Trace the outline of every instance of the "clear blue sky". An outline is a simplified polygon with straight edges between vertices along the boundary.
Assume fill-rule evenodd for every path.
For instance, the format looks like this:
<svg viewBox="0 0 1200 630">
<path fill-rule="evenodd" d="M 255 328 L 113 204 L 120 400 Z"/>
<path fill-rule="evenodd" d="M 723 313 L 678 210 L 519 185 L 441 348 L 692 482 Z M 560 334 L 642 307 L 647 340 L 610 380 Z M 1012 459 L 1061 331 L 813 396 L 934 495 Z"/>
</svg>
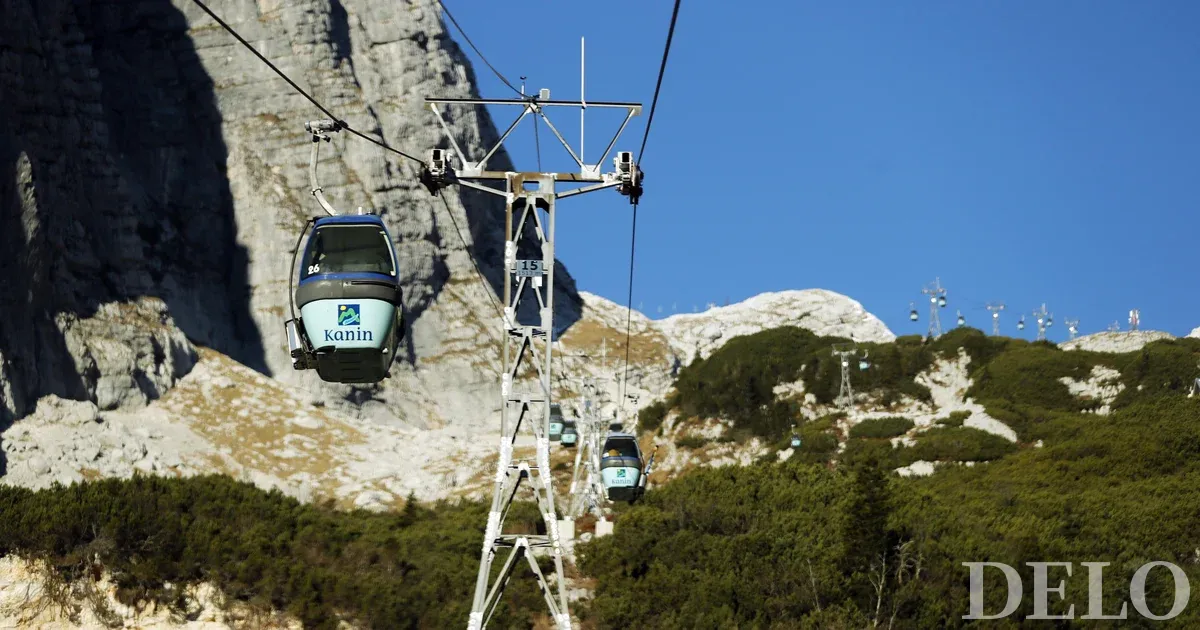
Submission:
<svg viewBox="0 0 1200 630">
<path fill-rule="evenodd" d="M 655 318 L 780 289 L 826 288 L 853 297 L 900 334 L 925 331 L 921 288 L 938 275 L 950 292 L 943 319 L 951 322 L 958 307 L 975 327 L 991 329 L 983 305 L 992 299 L 1007 302 L 1003 332 L 1016 336 L 1016 318 L 1045 302 L 1056 318 L 1050 338 L 1066 338 L 1065 318 L 1080 318 L 1083 333 L 1102 330 L 1137 306 L 1144 328 L 1184 335 L 1200 324 L 1198 247 L 1200 229 L 1200 2 L 1111 0 L 772 2 L 718 2 L 684 1 L 645 158 L 646 192 L 639 213 L 634 305 Z M 579 96 L 579 36 L 587 36 L 589 99 L 643 101 L 648 111 L 672 7 L 668 0 L 600 4 L 584 2 L 445 0 L 460 23 L 493 64 L 515 82 L 525 74 L 530 90 L 548 86 L 556 99 Z M 561 202 L 557 251 L 583 289 L 624 304 L 627 284 L 631 207 L 617 192 L 605 191 Z M 519 168 L 534 170 L 533 129 L 525 123 L 508 146 Z M 587 143 L 594 155 L 618 122 L 589 111 Z M 544 168 L 569 170 L 572 162 L 542 126 Z M 508 91 L 469 51 L 485 96 L 504 97 Z M 574 143 L 578 138 L 578 114 L 564 110 L 551 117 Z M 643 115 L 617 145 L 636 151 L 646 121 Z M 922 322 L 908 322 L 909 302 L 921 309 Z M 501 129 L 511 120 L 507 111 L 495 113 Z"/>
</svg>

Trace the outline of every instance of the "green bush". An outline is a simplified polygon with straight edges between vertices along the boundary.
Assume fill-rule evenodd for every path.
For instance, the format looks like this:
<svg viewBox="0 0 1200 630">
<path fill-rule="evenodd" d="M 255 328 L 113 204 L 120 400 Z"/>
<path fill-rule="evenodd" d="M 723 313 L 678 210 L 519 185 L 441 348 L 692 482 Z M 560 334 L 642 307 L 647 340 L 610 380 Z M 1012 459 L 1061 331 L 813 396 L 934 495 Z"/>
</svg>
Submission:
<svg viewBox="0 0 1200 630">
<path fill-rule="evenodd" d="M 1058 441 L 1041 448 L 1018 449 L 1002 438 L 964 427 L 935 428 L 919 435 L 914 448 L 893 448 L 882 440 L 851 439 L 835 468 L 792 461 L 741 468 L 702 469 L 650 491 L 643 502 L 623 513 L 613 535 L 578 546 L 582 568 L 598 582 L 590 613 L 597 627 L 778 627 L 782 628 L 873 627 L 876 610 L 881 610 L 880 628 L 972 628 L 975 623 L 964 619 L 970 599 L 964 562 L 990 560 L 1014 566 L 1025 584 L 1033 583 L 1029 563 L 1051 559 L 1107 562 L 1104 601 L 1129 601 L 1129 576 L 1149 559 L 1173 561 L 1195 584 L 1200 568 L 1193 561 L 1200 511 L 1200 400 L 1156 395 L 1104 418 L 1053 409 L 1041 426 L 1054 430 Z M 908 458 L 941 461 L 991 461 L 985 466 L 945 465 L 930 477 L 902 478 L 882 472 Z M 1174 592 L 1168 579 L 1148 589 L 1149 607 L 1156 611 L 1170 608 Z M 1067 579 L 1066 602 L 1087 602 L 1088 580 Z M 1200 627 L 1200 608 L 1189 606 L 1170 627 Z M 985 590 L 987 611 L 1004 608 L 1004 588 Z M 884 558 L 890 575 L 880 602 L 873 587 Z M 1026 587 L 1020 610 L 1031 615 L 1034 594 Z M 801 426 L 828 436 L 828 422 Z"/>
<path fill-rule="evenodd" d="M 187 585 L 211 582 L 232 600 L 294 613 L 306 628 L 336 628 L 342 619 L 374 628 L 463 626 L 469 611 L 487 509 L 482 503 L 421 507 L 411 499 L 400 513 L 339 512 L 329 508 L 302 504 L 279 493 L 216 475 L 184 479 L 148 478 L 108 480 L 38 491 L 0 485 L 0 555 L 16 554 L 47 561 L 69 580 L 89 579 L 94 561 L 112 573 L 120 601 L 130 604 L 142 599 L 177 606 Z M 499 612 L 501 626 L 530 627 L 533 613 L 543 607 L 529 568 L 522 569 L 531 579 L 512 579 Z M 512 530 L 530 532 L 543 528 L 535 505 L 517 504 L 508 518 Z"/>
<path fill-rule="evenodd" d="M 914 446 L 902 449 L 902 457 L 906 464 L 920 460 L 929 461 L 988 461 L 998 459 L 1017 450 L 1016 445 L 1001 437 L 978 429 L 967 427 L 957 427 L 945 428 L 935 427 L 918 435 Z"/>
<path fill-rule="evenodd" d="M 1185 396 L 1200 373 L 1196 365 L 1200 360 L 1200 339 L 1185 338 L 1181 339 L 1156 341 L 1146 345 L 1140 351 L 1123 355 L 1119 366 L 1122 372 L 1122 380 L 1125 388 L 1114 402 L 1114 407 L 1121 407 L 1162 397 Z"/>
<path fill-rule="evenodd" d="M 956 411 L 951 413 L 945 418 L 939 419 L 934 423 L 946 427 L 959 427 L 963 426 L 964 422 L 971 417 L 972 413 L 968 411 Z"/>
<path fill-rule="evenodd" d="M 665 401 L 657 401 L 639 410 L 638 416 L 638 423 L 640 430 L 648 432 L 657 432 L 662 425 L 670 408 Z"/>
<path fill-rule="evenodd" d="M 851 438 L 890 438 L 903 435 L 915 426 L 912 420 L 902 417 L 886 417 L 884 418 L 873 418 L 864 420 L 851 428 L 849 433 Z"/>
<path fill-rule="evenodd" d="M 732 339 L 704 360 L 694 362 L 681 371 L 675 384 L 676 394 L 673 403 L 684 416 L 727 418 L 750 434 L 772 440 L 784 435 L 800 415 L 795 401 L 777 401 L 774 386 L 803 378 L 807 392 L 812 393 L 820 403 L 829 403 L 836 397 L 840 383 L 840 362 L 831 352 L 831 345 L 848 341 L 835 337 L 818 337 L 809 331 L 794 327 L 782 327 Z M 871 367 L 865 371 L 854 370 L 855 389 L 860 392 L 877 393 L 897 399 L 902 395 L 921 400 L 929 400 L 928 389 L 914 382 L 914 377 L 931 363 L 933 355 L 927 346 L 919 345 L 862 343 L 858 346 L 870 354 Z"/>
</svg>

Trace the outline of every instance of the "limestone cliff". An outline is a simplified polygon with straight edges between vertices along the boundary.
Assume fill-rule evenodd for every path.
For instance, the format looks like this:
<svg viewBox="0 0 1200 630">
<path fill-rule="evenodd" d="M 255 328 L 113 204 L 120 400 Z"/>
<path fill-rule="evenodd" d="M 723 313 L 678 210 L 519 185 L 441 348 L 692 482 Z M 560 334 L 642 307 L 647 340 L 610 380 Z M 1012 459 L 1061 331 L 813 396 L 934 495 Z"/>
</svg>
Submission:
<svg viewBox="0 0 1200 630">
<path fill-rule="evenodd" d="M 322 155 L 320 172 L 326 195 L 345 211 L 361 206 L 381 214 L 397 240 L 410 327 L 405 364 L 381 385 L 366 388 L 332 387 L 291 369 L 283 334 L 291 250 L 307 218 L 321 213 L 307 190 L 308 139 L 301 125 L 322 115 L 188 0 L 111 3 L 58 0 L 0 0 L 0 180 L 0 260 L 7 269 L 0 298 L 0 427 L 29 413 L 45 394 L 96 402 L 102 410 L 140 404 L 157 397 L 195 363 L 195 344 L 211 347 L 258 371 L 310 389 L 333 404 L 345 401 L 356 414 L 366 407 L 380 421 L 438 424 L 467 415 L 483 418 L 496 407 L 492 352 L 462 363 L 446 356 L 492 346 L 497 336 L 487 289 L 478 282 L 468 256 L 468 247 L 495 291 L 502 249 L 500 205 L 487 195 L 446 191 L 466 248 L 442 204 L 417 185 L 414 164 L 357 138 L 338 137 Z M 434 3 L 366 0 L 212 0 L 208 5 L 300 85 L 353 126 L 413 155 L 447 143 L 421 100 L 424 95 L 475 96 L 471 68 L 440 22 Z M 476 155 L 497 136 L 484 110 L 452 111 L 452 130 L 463 150 Z M 559 266 L 558 325 L 573 322 L 582 306 L 569 274 Z M 510 167 L 503 150 L 492 161 L 498 169 Z"/>
</svg>

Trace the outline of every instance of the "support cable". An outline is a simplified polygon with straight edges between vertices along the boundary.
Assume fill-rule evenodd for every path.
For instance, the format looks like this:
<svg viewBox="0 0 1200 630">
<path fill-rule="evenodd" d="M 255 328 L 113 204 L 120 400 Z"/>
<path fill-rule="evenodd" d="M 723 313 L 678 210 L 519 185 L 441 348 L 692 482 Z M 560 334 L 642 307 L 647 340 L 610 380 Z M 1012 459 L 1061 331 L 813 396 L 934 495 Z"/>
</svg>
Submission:
<svg viewBox="0 0 1200 630">
<path fill-rule="evenodd" d="M 464 30 L 450 12 L 447 6 L 440 0 L 435 0 L 466 42 L 475 52 L 489 69 L 509 88 L 517 94 L 523 99 L 530 98 L 525 95 L 517 88 L 492 65 L 483 54 L 475 45 Z"/>
<path fill-rule="evenodd" d="M 476 274 L 482 285 L 485 293 L 496 312 L 497 317 L 502 317 L 502 312 L 499 305 L 496 301 L 492 294 L 491 287 L 487 282 L 485 277 L 482 273 L 474 256 L 471 255 L 470 249 L 449 205 L 444 195 L 438 195 L 442 202 L 460 240 L 468 257 L 472 264 Z"/>
<path fill-rule="evenodd" d="M 626 398 L 631 342 L 632 297 L 634 273 L 636 238 L 636 230 L 638 203 L 633 203 L 629 281 L 627 300 L 627 313 L 624 366 L 621 388 L 621 396 L 619 404 L 623 415 L 623 410 Z M 651 107 L 642 143 L 635 164 L 640 168 L 642 157 L 647 143 L 659 96 L 679 11 L 681 0 L 675 0 L 674 6 Z"/>
<path fill-rule="evenodd" d="M 335 122 L 339 128 L 343 129 L 386 150 L 418 163 L 424 164 L 424 161 L 407 153 L 394 148 L 382 141 L 368 136 L 353 128 L 346 122 L 335 115 L 298 85 L 256 49 L 231 27 L 219 17 L 200 0 L 192 0 L 222 27 L 294 89 L 323 113 Z"/>
</svg>

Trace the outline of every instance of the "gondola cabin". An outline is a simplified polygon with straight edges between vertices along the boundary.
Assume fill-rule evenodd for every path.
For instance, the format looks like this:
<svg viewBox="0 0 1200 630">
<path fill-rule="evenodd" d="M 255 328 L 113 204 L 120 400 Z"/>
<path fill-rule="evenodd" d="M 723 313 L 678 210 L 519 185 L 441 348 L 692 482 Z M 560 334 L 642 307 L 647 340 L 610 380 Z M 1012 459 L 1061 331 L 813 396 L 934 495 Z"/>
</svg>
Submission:
<svg viewBox="0 0 1200 630">
<path fill-rule="evenodd" d="M 638 498 L 641 491 L 640 477 L 643 463 L 640 449 L 635 436 L 627 433 L 609 433 L 603 446 L 600 466 L 602 482 L 611 501 L 632 501 Z"/>
<path fill-rule="evenodd" d="M 799 435 L 793 434 L 790 440 L 790 444 L 791 448 L 799 448 L 801 445 L 801 439 Z"/>
<path fill-rule="evenodd" d="M 859 371 L 865 371 L 869 369 L 870 363 L 864 359 L 859 361 L 858 365 Z"/>
<path fill-rule="evenodd" d="M 572 447 L 576 445 L 578 440 L 578 433 L 576 423 L 574 420 L 565 420 L 563 423 L 563 427 L 561 437 L 561 444 L 565 447 Z"/>
<path fill-rule="evenodd" d="M 550 414 L 549 437 L 550 441 L 560 441 L 564 428 L 564 417 L 562 413 L 561 406 L 557 402 L 550 405 Z"/>
<path fill-rule="evenodd" d="M 349 215 L 318 218 L 313 223 L 298 271 L 299 280 L 294 296 L 301 317 L 288 322 L 288 336 L 295 369 L 315 369 L 323 381 L 344 383 L 375 383 L 385 378 L 404 334 L 402 291 L 399 280 L 397 259 L 390 235 L 381 219 L 374 215 Z"/>
</svg>

